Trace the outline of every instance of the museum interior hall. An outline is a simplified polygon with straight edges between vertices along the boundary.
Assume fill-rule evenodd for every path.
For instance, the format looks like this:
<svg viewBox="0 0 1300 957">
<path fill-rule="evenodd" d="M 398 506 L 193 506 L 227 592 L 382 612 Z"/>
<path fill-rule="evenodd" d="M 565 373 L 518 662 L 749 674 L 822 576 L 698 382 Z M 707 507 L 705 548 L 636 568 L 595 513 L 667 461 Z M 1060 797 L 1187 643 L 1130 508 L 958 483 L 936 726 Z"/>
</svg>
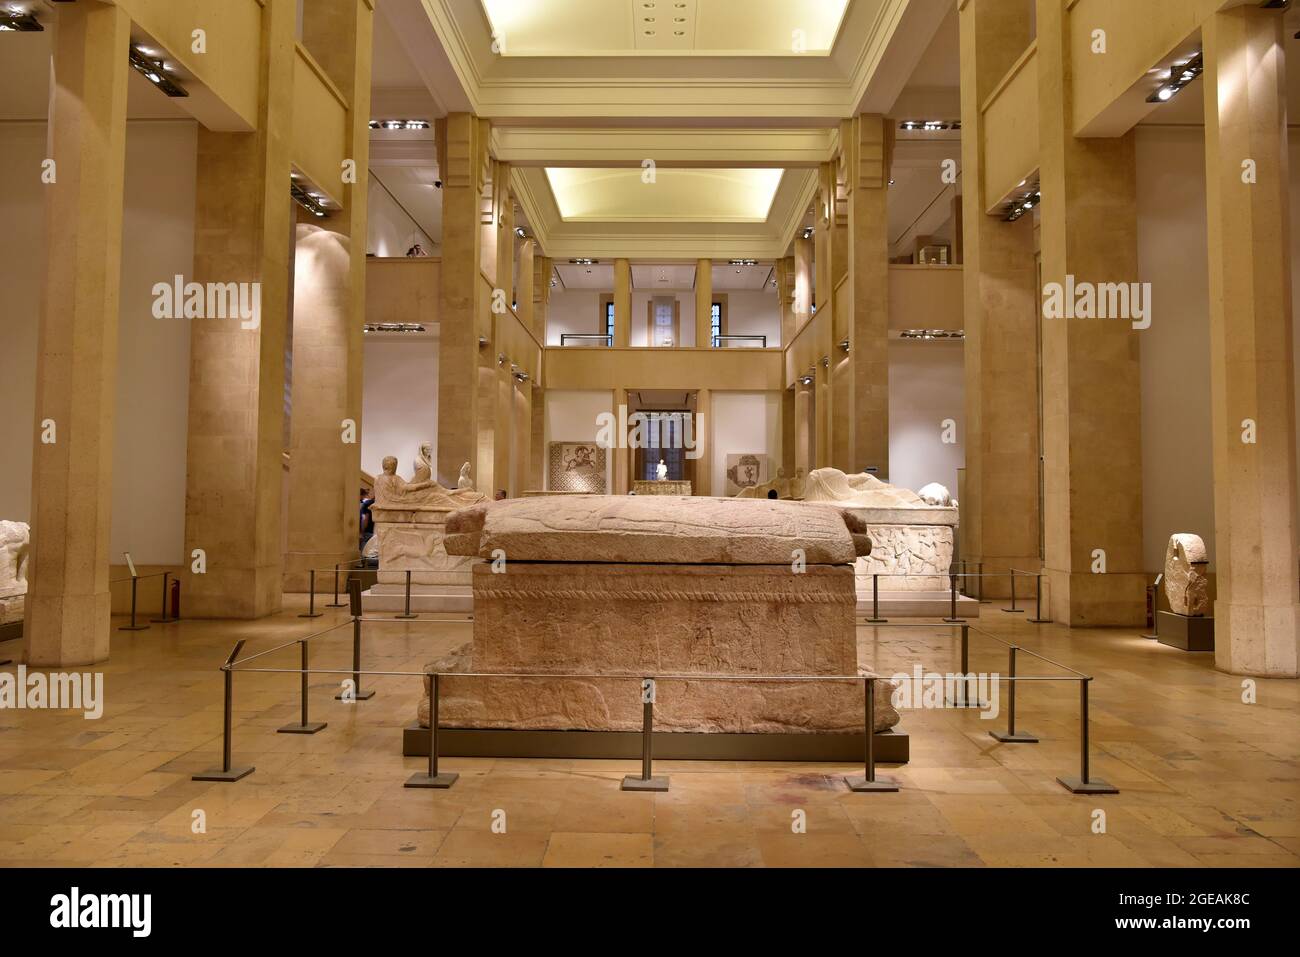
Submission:
<svg viewBox="0 0 1300 957">
<path fill-rule="evenodd" d="M 1300 2 L 1210 0 L 0 0 L 0 780 L 0 867 L 1300 867 L 1300 461 L 1295 310 L 1300 288 Z"/>
</svg>

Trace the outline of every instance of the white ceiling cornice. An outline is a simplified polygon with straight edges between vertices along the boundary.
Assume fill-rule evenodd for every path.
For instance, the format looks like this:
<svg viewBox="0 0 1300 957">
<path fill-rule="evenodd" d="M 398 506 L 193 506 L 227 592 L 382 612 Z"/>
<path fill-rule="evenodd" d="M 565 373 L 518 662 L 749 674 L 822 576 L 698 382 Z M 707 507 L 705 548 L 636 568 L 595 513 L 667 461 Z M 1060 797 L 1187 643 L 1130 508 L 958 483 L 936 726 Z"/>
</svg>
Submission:
<svg viewBox="0 0 1300 957">
<path fill-rule="evenodd" d="M 544 127 L 493 126 L 491 146 L 494 157 L 516 166 L 641 167 L 647 158 L 662 167 L 758 167 L 812 168 L 834 157 L 838 142 L 838 127 L 801 129 Z"/>
</svg>

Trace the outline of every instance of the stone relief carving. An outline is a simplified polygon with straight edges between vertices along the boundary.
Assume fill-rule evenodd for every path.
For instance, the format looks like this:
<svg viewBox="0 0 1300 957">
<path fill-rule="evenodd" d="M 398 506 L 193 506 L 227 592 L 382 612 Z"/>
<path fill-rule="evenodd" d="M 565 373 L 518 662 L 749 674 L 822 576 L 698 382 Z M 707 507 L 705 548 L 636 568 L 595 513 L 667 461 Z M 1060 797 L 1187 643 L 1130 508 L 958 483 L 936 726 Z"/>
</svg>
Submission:
<svg viewBox="0 0 1300 957">
<path fill-rule="evenodd" d="M 1167 547 L 1164 575 L 1164 586 L 1171 610 L 1177 614 L 1189 617 L 1204 617 L 1210 613 L 1211 607 L 1208 591 L 1208 553 L 1201 537 L 1191 533 L 1179 533 L 1171 536 Z"/>
</svg>

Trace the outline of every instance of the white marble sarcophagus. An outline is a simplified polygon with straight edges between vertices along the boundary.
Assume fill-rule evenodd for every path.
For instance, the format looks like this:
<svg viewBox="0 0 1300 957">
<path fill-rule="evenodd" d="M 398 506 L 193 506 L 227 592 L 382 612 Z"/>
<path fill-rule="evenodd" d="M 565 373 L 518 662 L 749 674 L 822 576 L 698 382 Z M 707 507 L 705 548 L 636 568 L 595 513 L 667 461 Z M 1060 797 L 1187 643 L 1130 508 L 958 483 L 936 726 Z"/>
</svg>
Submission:
<svg viewBox="0 0 1300 957">
<path fill-rule="evenodd" d="M 854 561 L 872 549 L 861 520 L 833 506 L 780 501 L 667 497 L 562 496 L 487 503 L 455 513 L 447 521 L 446 550 L 451 555 L 484 559 L 473 566 L 474 641 L 425 669 L 440 673 L 440 725 L 450 728 L 637 732 L 642 726 L 641 677 L 658 677 L 654 719 L 656 731 L 717 733 L 861 733 L 864 721 L 862 681 L 720 680 L 703 676 L 860 676 L 856 630 Z M 875 730 L 885 730 L 898 722 L 887 681 L 877 684 Z M 428 727 L 428 678 L 418 719 Z M 542 678 L 495 677 L 509 674 L 556 675 Z M 455 671 L 491 675 L 456 678 Z"/>
</svg>

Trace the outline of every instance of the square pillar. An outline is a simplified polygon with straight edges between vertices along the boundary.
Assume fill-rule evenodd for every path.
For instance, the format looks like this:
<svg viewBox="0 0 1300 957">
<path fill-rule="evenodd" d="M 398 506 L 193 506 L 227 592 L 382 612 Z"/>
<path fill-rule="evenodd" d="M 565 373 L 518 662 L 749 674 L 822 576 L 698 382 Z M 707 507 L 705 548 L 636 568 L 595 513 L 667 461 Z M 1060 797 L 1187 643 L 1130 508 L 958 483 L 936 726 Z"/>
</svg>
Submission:
<svg viewBox="0 0 1300 957">
<path fill-rule="evenodd" d="M 696 266 L 695 279 L 695 348 L 713 348 L 711 318 L 713 298 L 712 259 L 699 259 Z"/>
<path fill-rule="evenodd" d="M 812 312 L 814 273 L 813 268 L 813 241 L 801 237 L 794 242 L 794 294 L 795 334 L 810 320 Z"/>
<path fill-rule="evenodd" d="M 53 94 L 50 122 L 51 157 L 57 163 L 57 182 L 43 187 L 46 219 L 44 295 L 39 327 L 33 462 L 31 572 L 26 604 L 25 659 L 29 665 L 49 667 L 88 665 L 108 658 L 110 629 L 109 554 L 123 203 L 130 17 L 119 7 L 97 2 L 60 6 L 54 39 Z"/>
<path fill-rule="evenodd" d="M 262 8 L 261 89 L 256 133 L 216 133 L 199 126 L 194 279 L 198 282 L 251 282 L 261 284 L 261 317 L 256 328 L 244 329 L 238 320 L 192 322 L 185 537 L 187 558 L 200 548 L 206 559 L 206 573 L 198 574 L 187 568 L 183 585 L 186 617 L 255 618 L 274 613 L 281 607 L 283 556 L 282 500 L 284 477 L 284 370 L 289 311 L 293 217 L 290 194 L 291 143 L 283 131 L 291 127 L 295 30 L 295 12 L 281 3 Z"/>
<path fill-rule="evenodd" d="M 849 472 L 857 472 L 874 465 L 882 481 L 889 476 L 889 298 L 888 186 L 894 137 L 892 121 L 877 115 L 863 115 L 843 124 L 841 137 L 848 151 L 846 156 L 850 243 L 849 272 L 845 288 L 852 301 L 849 316 L 850 360 L 852 364 L 852 411 L 849 417 L 853 442 Z"/>
<path fill-rule="evenodd" d="M 301 593 L 309 588 L 309 570 L 352 561 L 358 556 L 359 528 L 357 493 L 359 488 L 365 307 L 367 193 L 373 12 L 362 0 L 322 0 L 307 7 L 303 42 L 351 105 L 347 113 L 348 155 L 356 164 L 356 183 L 340 182 L 344 210 L 323 220 L 306 220 L 298 225 L 294 275 L 289 484 L 284 590 Z M 350 435 L 345 436 L 344 423 L 353 423 Z"/>
<path fill-rule="evenodd" d="M 1207 181 L 1217 587 L 1215 656 L 1217 668 L 1235 674 L 1296 677 L 1300 612 L 1296 570 L 1297 530 L 1292 292 L 1290 271 L 1289 172 L 1284 44 L 1290 42 L 1278 11 L 1240 7 L 1211 15 L 1204 28 Z M 1245 161 L 1254 161 L 1253 181 L 1246 182 Z"/>
<path fill-rule="evenodd" d="M 490 298 L 480 275 L 482 238 L 481 199 L 485 184 L 487 125 L 468 113 L 452 113 L 437 123 L 439 162 L 443 183 L 442 260 L 439 309 L 440 340 L 438 386 L 439 395 L 437 480 L 446 487 L 455 487 L 461 466 L 468 461 L 476 468 L 474 479 L 479 480 L 479 383 L 481 366 L 494 378 L 496 363 L 487 311 Z M 486 348 L 479 347 L 479 337 L 489 340 Z"/>
<path fill-rule="evenodd" d="M 956 209 L 962 212 L 964 265 L 966 452 L 965 491 L 961 498 L 961 540 L 965 556 L 985 563 L 987 572 L 1040 568 L 1040 463 L 1038 374 L 1039 299 L 1032 216 L 1008 223 L 986 211 L 998 198 L 985 195 L 983 168 L 985 150 L 998 150 L 999 143 L 986 144 L 981 106 L 1031 42 L 1030 8 L 1024 4 L 1008 4 L 993 0 L 972 0 L 961 9 L 962 123 L 963 194 Z M 1009 578 L 986 578 L 984 594 L 992 598 L 1009 595 Z"/>
<path fill-rule="evenodd" d="M 794 256 L 790 256 L 777 261 L 775 265 L 781 328 L 781 346 L 787 346 L 792 342 L 797 326 L 795 306 L 796 299 L 795 286 L 796 269 Z"/>
<path fill-rule="evenodd" d="M 696 433 L 694 437 L 701 455 L 695 462 L 695 479 L 692 491 L 695 496 L 709 496 L 714 494 L 713 472 L 714 452 L 714 426 L 712 408 L 712 394 L 710 389 L 699 389 L 696 394 Z M 720 480 L 718 494 L 722 494 L 724 486 Z"/>
<path fill-rule="evenodd" d="M 520 244 L 518 252 L 518 273 L 515 294 L 517 305 L 517 316 L 526 329 L 535 331 L 534 310 L 535 292 L 536 242 L 532 239 L 524 239 Z"/>
<path fill-rule="evenodd" d="M 630 344 L 632 297 L 632 278 L 630 261 L 626 259 L 615 259 L 615 287 L 614 291 L 615 325 L 614 348 L 627 348 Z"/>
<path fill-rule="evenodd" d="M 1139 333 L 1127 319 L 1043 318 L 1045 558 L 1053 619 L 1072 626 L 1141 625 L 1145 622 L 1145 576 L 1142 559 L 1142 513 Z M 1039 88 L 1042 278 L 1045 288 L 1080 289 L 1079 284 L 1133 284 L 1139 280 L 1137 247 L 1135 133 L 1112 139 L 1075 138 L 1069 17 L 1062 0 L 1037 0 Z"/>
</svg>

